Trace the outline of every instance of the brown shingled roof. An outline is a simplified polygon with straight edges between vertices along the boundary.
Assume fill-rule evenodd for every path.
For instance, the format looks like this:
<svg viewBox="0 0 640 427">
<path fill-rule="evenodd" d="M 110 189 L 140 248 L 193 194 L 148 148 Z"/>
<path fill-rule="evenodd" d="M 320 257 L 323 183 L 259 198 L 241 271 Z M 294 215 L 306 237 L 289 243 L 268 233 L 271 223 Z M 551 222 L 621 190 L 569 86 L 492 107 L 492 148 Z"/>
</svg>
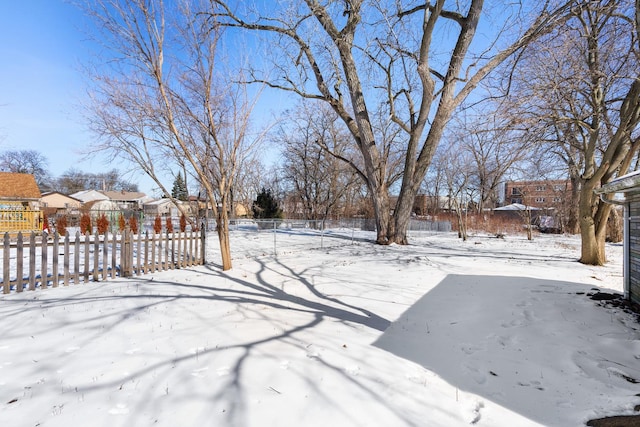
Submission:
<svg viewBox="0 0 640 427">
<path fill-rule="evenodd" d="M 35 200 L 40 199 L 41 195 L 40 191 L 36 182 L 35 177 L 31 174 L 4 172 L 0 172 L 0 199 L 9 200 Z"/>
</svg>

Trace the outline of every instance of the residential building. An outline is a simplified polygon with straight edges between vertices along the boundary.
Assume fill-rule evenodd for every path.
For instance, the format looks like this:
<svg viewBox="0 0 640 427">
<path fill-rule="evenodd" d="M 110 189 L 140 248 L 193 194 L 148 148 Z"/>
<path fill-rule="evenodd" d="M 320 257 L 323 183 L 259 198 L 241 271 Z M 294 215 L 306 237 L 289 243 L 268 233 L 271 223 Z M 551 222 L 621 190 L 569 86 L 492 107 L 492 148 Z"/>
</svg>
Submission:
<svg viewBox="0 0 640 427">
<path fill-rule="evenodd" d="M 142 210 L 145 203 L 153 201 L 153 199 L 144 193 L 140 192 L 114 191 L 104 191 L 100 192 L 110 200 L 116 203 L 121 210 Z"/>
<path fill-rule="evenodd" d="M 40 231 L 42 228 L 42 218 L 40 210 L 40 200 L 41 194 L 34 176 L 30 174 L 26 174 L 6 172 L 0 172 L 0 232 L 19 232 Z"/>
<path fill-rule="evenodd" d="M 565 206 L 570 199 L 571 195 L 571 182 L 568 180 L 540 180 L 536 181 L 514 181 L 506 182 L 504 186 L 504 204 L 522 204 L 528 206 L 544 209 L 559 209 Z"/>
<path fill-rule="evenodd" d="M 62 215 L 70 215 L 74 216 L 79 215 L 79 211 L 83 203 L 82 201 L 73 197 L 55 191 L 51 192 L 43 193 L 40 202 L 41 209 L 47 216 Z"/>
</svg>

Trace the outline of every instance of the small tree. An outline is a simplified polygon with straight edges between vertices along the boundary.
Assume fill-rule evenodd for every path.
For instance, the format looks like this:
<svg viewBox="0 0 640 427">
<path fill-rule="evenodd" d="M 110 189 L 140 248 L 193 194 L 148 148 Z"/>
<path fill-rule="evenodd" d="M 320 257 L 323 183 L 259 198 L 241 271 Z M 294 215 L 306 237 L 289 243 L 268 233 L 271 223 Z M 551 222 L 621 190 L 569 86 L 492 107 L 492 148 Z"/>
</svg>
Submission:
<svg viewBox="0 0 640 427">
<path fill-rule="evenodd" d="M 252 209 L 254 218 L 259 219 L 283 219 L 283 214 L 271 192 L 271 190 L 264 189 L 258 194 L 257 199 L 253 202 Z"/>
<path fill-rule="evenodd" d="M 166 220 L 166 231 L 168 234 L 172 234 L 173 232 L 173 226 L 171 217 L 167 217 Z"/>
<path fill-rule="evenodd" d="M 185 180 L 183 179 L 182 174 L 178 173 L 174 181 L 171 193 L 171 196 L 176 199 L 182 201 L 188 200 L 188 191 Z"/>
<path fill-rule="evenodd" d="M 107 233 L 109 226 L 109 221 L 104 213 L 97 219 L 96 223 L 98 234 L 103 235 Z"/>
<path fill-rule="evenodd" d="M 135 214 L 131 216 L 130 215 L 128 222 L 129 227 L 131 231 L 133 234 L 137 234 L 138 232 L 138 223 L 136 215 Z"/>
<path fill-rule="evenodd" d="M 123 214 L 121 212 L 118 219 L 118 228 L 120 233 L 121 233 L 125 230 L 126 226 L 126 221 Z"/>
<path fill-rule="evenodd" d="M 80 222 L 80 230 L 82 234 L 91 234 L 92 230 L 92 223 L 90 215 L 88 213 L 84 213 L 81 215 Z"/>
<path fill-rule="evenodd" d="M 153 227 L 154 233 L 158 234 L 161 233 L 162 229 L 162 224 L 161 217 L 158 215 L 157 214 L 154 220 L 154 224 Z"/>
<path fill-rule="evenodd" d="M 66 214 L 62 216 L 58 217 L 55 224 L 56 230 L 60 236 L 65 236 L 67 231 L 67 219 Z"/>
<path fill-rule="evenodd" d="M 186 230 L 186 218 L 184 214 L 181 214 L 179 222 L 181 232 L 185 232 Z"/>
</svg>

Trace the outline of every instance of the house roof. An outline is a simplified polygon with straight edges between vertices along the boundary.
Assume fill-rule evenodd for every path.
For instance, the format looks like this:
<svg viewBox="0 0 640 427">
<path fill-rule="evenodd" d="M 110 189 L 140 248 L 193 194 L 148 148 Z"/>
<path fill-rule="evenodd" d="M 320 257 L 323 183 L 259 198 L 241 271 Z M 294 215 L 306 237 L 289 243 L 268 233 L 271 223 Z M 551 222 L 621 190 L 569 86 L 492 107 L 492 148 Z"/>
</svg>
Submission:
<svg viewBox="0 0 640 427">
<path fill-rule="evenodd" d="M 109 198 L 101 193 L 95 190 L 84 190 L 71 194 L 70 196 L 79 200 L 85 203 L 98 200 L 106 200 Z"/>
<path fill-rule="evenodd" d="M 640 186 L 640 169 L 639 171 L 635 171 L 620 177 L 606 184 L 599 188 L 594 190 L 596 194 L 600 194 L 623 193 L 628 192 L 633 190 L 637 191 Z"/>
<path fill-rule="evenodd" d="M 170 200 L 172 199 L 164 198 L 163 199 L 155 200 L 147 202 L 144 203 L 144 206 L 160 206 L 166 204 L 170 204 L 175 206 L 175 204 Z"/>
<path fill-rule="evenodd" d="M 146 201 L 148 198 L 145 193 L 139 192 L 115 191 L 102 191 L 101 193 L 107 197 L 111 200 L 118 201 Z"/>
<path fill-rule="evenodd" d="M 36 200 L 40 199 L 41 195 L 40 191 L 36 182 L 35 177 L 31 174 L 4 172 L 0 172 L 0 199 L 9 200 Z"/>
<path fill-rule="evenodd" d="M 513 203 L 513 204 L 508 205 L 493 209 L 495 210 L 493 211 L 523 211 L 528 209 L 529 210 L 539 210 L 539 208 L 530 206 L 526 206 L 522 204 L 517 203 Z"/>
<path fill-rule="evenodd" d="M 50 196 L 58 195 L 64 197 L 62 198 L 67 198 L 77 202 L 81 202 L 83 201 L 79 199 L 69 195 L 55 191 L 50 191 L 52 192 L 48 192 L 42 193 L 41 197 L 44 199 Z"/>
</svg>

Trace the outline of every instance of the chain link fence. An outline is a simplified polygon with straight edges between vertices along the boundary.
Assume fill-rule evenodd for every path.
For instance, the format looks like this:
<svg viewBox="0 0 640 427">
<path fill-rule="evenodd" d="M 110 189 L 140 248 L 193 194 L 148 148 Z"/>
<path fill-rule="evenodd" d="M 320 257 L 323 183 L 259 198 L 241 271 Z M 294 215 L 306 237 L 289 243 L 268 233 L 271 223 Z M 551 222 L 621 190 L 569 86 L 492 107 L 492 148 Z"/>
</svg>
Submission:
<svg viewBox="0 0 640 427">
<path fill-rule="evenodd" d="M 357 219 L 325 220 L 268 219 L 255 220 L 251 219 L 242 219 L 232 220 L 230 224 L 232 253 L 235 257 L 240 256 L 248 257 L 270 255 L 279 255 L 311 249 L 321 249 L 341 246 L 366 241 L 371 242 L 375 240 L 375 221 L 370 219 Z M 429 233 L 451 232 L 451 225 L 450 221 L 435 221 L 411 220 L 408 235 L 409 239 L 413 235 Z M 243 255 L 233 251 L 234 243 L 242 239 L 250 240 L 249 244 L 244 243 L 240 246 L 249 248 Z M 208 227 L 210 231 L 215 231 L 215 222 L 209 222 Z M 209 238 L 210 244 L 216 245 L 214 238 Z M 266 233 L 273 238 L 264 239 Z"/>
</svg>

